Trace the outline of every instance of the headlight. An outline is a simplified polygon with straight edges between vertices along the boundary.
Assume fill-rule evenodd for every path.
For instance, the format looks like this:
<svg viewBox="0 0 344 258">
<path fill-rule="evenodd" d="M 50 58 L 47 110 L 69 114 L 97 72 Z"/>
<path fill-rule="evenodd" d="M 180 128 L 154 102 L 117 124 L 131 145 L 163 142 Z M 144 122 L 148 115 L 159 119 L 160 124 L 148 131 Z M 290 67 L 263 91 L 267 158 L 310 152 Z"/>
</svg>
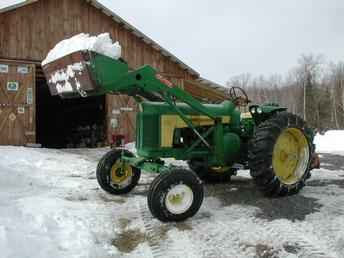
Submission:
<svg viewBox="0 0 344 258">
<path fill-rule="evenodd" d="M 261 113 L 263 112 L 261 108 L 258 107 L 257 109 L 257 113 L 259 114 L 263 114 Z"/>
<path fill-rule="evenodd" d="M 251 114 L 255 114 L 256 113 L 256 109 L 254 108 L 253 108 L 250 110 Z"/>
</svg>

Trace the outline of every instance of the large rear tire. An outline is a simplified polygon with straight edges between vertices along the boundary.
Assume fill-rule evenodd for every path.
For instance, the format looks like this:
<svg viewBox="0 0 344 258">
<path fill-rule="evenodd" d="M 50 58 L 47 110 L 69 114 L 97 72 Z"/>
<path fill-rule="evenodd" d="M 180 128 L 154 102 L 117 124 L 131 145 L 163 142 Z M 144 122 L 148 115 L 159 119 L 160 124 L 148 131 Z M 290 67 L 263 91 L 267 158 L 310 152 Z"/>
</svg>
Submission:
<svg viewBox="0 0 344 258">
<path fill-rule="evenodd" d="M 186 219 L 195 215 L 201 206 L 204 196 L 203 186 L 201 181 L 194 172 L 183 169 L 175 169 L 165 172 L 157 176 L 153 181 L 150 186 L 147 199 L 148 201 L 148 206 L 153 216 L 163 222 L 169 222 L 173 221 L 176 222 L 186 220 Z"/>
<path fill-rule="evenodd" d="M 123 154 L 128 157 L 133 157 L 133 154 L 126 150 L 113 149 L 102 157 L 98 164 L 96 172 L 97 180 L 101 188 L 110 194 L 117 195 L 129 193 L 138 183 L 141 173 L 140 169 L 137 168 L 123 162 L 121 158 Z"/>
<path fill-rule="evenodd" d="M 312 157 L 314 150 L 313 146 L 307 133 L 308 129 L 305 122 L 299 117 L 293 114 L 285 112 L 280 112 L 257 127 L 249 149 L 249 161 L 250 173 L 259 189 L 266 195 L 271 196 L 280 196 L 291 195 L 296 193 L 305 186 L 305 182 L 310 176 Z"/>
</svg>

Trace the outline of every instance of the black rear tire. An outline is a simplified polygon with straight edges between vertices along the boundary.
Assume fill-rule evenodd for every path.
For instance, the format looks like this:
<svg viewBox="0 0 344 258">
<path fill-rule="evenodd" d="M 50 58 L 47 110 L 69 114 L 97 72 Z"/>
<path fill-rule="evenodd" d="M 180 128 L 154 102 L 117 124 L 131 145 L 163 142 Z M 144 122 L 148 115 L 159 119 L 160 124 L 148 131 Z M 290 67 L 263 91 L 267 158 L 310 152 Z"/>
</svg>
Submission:
<svg viewBox="0 0 344 258">
<path fill-rule="evenodd" d="M 122 186 L 113 182 L 111 178 L 111 171 L 113 166 L 122 156 L 122 152 L 124 152 L 123 154 L 128 157 L 133 157 L 134 155 L 130 152 L 126 150 L 112 149 L 102 157 L 98 164 L 96 172 L 97 179 L 98 183 L 102 189 L 111 194 L 115 195 L 119 195 L 129 193 L 138 183 L 141 174 L 141 170 L 135 167 L 130 166 L 132 170 L 132 174 L 127 185 Z"/>
<path fill-rule="evenodd" d="M 309 131 L 304 120 L 293 114 L 286 112 L 280 112 L 275 115 L 258 126 L 256 130 L 249 149 L 249 161 L 250 173 L 253 178 L 256 185 L 265 195 L 272 196 L 283 196 L 295 194 L 305 186 L 305 182 L 310 176 L 311 158 L 314 152 L 314 148 L 309 136 L 307 134 Z M 305 155 L 305 169 L 302 170 L 303 174 L 295 182 L 287 183 L 279 176 L 273 166 L 273 159 L 274 147 L 280 135 L 288 129 L 294 130 L 295 129 L 300 131 L 307 140 L 309 156 Z"/>
<path fill-rule="evenodd" d="M 204 161 L 200 160 L 192 160 L 188 161 L 189 168 L 196 173 L 198 177 L 206 183 L 223 183 L 231 181 L 231 176 L 237 171 L 234 169 L 227 169 L 229 170 L 223 172 L 219 172 L 215 171 L 204 163 Z"/>
<path fill-rule="evenodd" d="M 176 222 L 185 220 L 190 217 L 194 216 L 200 208 L 204 197 L 204 192 L 202 183 L 195 173 L 191 171 L 183 169 L 173 169 L 157 176 L 151 183 L 147 198 L 149 210 L 153 216 L 163 222 L 169 222 L 173 221 Z M 172 200 L 170 201 L 172 191 L 175 191 L 178 187 L 187 192 L 181 192 L 182 198 L 181 204 L 171 204 Z M 183 201 L 187 202 L 184 208 L 183 206 Z"/>
</svg>

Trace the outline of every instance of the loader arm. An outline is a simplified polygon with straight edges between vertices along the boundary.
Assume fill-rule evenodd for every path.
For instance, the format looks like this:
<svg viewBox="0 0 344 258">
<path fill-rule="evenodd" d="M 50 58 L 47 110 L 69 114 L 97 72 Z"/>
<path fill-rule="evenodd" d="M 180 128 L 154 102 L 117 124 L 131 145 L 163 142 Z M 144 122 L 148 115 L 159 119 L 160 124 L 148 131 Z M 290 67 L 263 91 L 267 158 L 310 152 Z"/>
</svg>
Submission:
<svg viewBox="0 0 344 258">
<path fill-rule="evenodd" d="M 200 140 L 209 148 L 212 148 L 206 140 L 197 130 L 190 119 L 180 110 L 176 104 L 177 101 L 185 103 L 192 108 L 195 112 L 208 117 L 215 121 L 215 125 L 218 122 L 215 115 L 201 103 L 185 91 L 179 88 L 159 74 L 155 69 L 148 65 L 143 66 L 137 70 L 129 71 L 128 65 L 124 62 L 120 60 L 114 61 L 113 59 L 109 60 L 106 56 L 96 55 L 91 63 L 91 68 L 98 85 L 100 85 L 105 91 L 105 93 L 120 94 L 125 94 L 134 97 L 139 104 L 142 101 L 140 97 L 150 96 L 160 98 L 168 104 L 194 132 Z"/>
<path fill-rule="evenodd" d="M 150 66 L 144 66 L 137 70 L 130 72 L 121 79 L 118 84 L 114 85 L 115 91 L 135 97 L 139 103 L 137 96 L 141 96 L 151 93 L 159 96 L 178 113 L 181 118 L 193 131 L 202 142 L 209 148 L 211 148 L 210 144 L 206 140 L 197 130 L 190 119 L 176 106 L 176 101 L 182 102 L 188 105 L 198 113 L 205 115 L 214 120 L 216 120 L 215 116 L 197 100 L 183 90 L 179 88 L 159 74 Z M 112 88 L 110 84 L 108 88 Z"/>
<path fill-rule="evenodd" d="M 114 93 L 119 93 L 129 95 L 135 97 L 140 96 L 144 96 L 148 94 L 158 95 L 161 98 L 174 108 L 176 108 L 175 101 L 179 101 L 185 103 L 191 107 L 199 113 L 207 116 L 214 120 L 215 120 L 215 116 L 205 107 L 197 100 L 189 94 L 183 90 L 179 88 L 159 74 L 158 75 L 157 71 L 150 66 L 146 65 L 134 71 L 129 72 L 122 76 L 119 80 L 111 81 L 103 85 L 109 92 Z"/>
</svg>

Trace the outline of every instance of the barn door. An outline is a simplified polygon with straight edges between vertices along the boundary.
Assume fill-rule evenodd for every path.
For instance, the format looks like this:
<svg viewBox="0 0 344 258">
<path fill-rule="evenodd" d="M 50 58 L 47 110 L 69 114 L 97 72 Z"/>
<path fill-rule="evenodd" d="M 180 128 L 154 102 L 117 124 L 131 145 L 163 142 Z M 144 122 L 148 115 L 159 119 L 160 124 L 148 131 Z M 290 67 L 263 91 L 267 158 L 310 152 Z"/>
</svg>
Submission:
<svg viewBox="0 0 344 258">
<path fill-rule="evenodd" d="M 28 143 L 36 143 L 36 134 L 35 129 L 36 125 L 35 116 L 35 66 L 31 64 L 22 64 L 7 62 L 2 62 L 0 59 L 0 145 L 24 145 Z"/>
</svg>

